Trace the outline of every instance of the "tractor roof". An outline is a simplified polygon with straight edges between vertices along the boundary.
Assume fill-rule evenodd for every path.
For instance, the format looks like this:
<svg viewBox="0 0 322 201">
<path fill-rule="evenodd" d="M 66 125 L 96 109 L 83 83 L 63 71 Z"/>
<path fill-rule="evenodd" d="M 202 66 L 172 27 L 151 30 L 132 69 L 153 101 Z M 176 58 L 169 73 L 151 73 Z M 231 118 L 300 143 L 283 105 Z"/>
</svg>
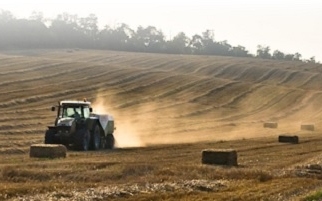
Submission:
<svg viewBox="0 0 322 201">
<path fill-rule="evenodd" d="M 66 101 L 60 101 L 60 105 L 89 105 L 87 106 L 91 105 L 91 102 L 85 101 L 87 100 L 83 101 L 68 100 L 64 100 Z"/>
</svg>

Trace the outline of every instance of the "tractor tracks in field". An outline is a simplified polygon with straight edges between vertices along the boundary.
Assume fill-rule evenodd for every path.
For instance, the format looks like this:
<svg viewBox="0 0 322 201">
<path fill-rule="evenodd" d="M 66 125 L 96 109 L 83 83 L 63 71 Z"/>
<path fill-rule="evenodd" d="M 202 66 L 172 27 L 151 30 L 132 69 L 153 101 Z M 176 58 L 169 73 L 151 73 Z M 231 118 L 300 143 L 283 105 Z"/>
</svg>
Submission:
<svg viewBox="0 0 322 201">
<path fill-rule="evenodd" d="M 52 78 L 58 77 L 58 76 L 70 73 L 77 72 L 84 69 L 88 68 L 87 66 L 85 67 L 75 69 L 71 69 L 60 71 L 60 72 L 47 75 L 43 75 L 34 77 L 21 79 L 15 80 L 10 81 L 0 82 L 0 86 L 7 86 L 11 84 L 17 84 L 21 83 L 30 82 L 38 80 L 42 80 Z M 52 66 L 52 67 L 63 66 L 61 65 L 65 65 L 68 63 L 64 63 L 60 64 Z M 41 68 L 40 68 L 38 69 L 43 69 Z M 12 73 L 14 73 L 13 71 Z"/>
<path fill-rule="evenodd" d="M 235 94 L 229 94 L 230 96 L 233 95 L 233 97 L 231 97 L 229 101 L 226 101 L 222 103 L 217 103 L 216 105 L 212 104 L 210 99 L 208 102 L 210 103 L 204 105 L 203 109 L 177 116 L 175 118 L 187 117 L 199 115 L 209 112 L 217 108 L 224 107 L 228 107 L 229 105 L 233 105 L 235 104 L 246 96 L 262 86 L 258 85 L 254 85 L 256 86 L 252 87 L 248 90 L 237 95 Z M 230 87 L 236 86 L 240 84 L 239 82 L 229 82 L 216 87 L 208 91 L 203 94 L 193 98 L 188 101 L 189 102 L 194 103 L 202 99 L 207 99 L 208 96 L 213 96 L 217 93 L 227 90 Z"/>
<path fill-rule="evenodd" d="M 265 66 L 257 70 L 255 65 L 251 66 L 246 66 L 245 62 L 240 64 L 232 64 L 226 61 L 217 65 L 214 61 L 208 63 L 203 62 L 198 66 L 197 60 L 191 59 L 182 61 L 181 58 L 172 57 L 168 60 L 164 60 L 164 56 L 149 57 L 143 54 L 132 62 L 131 57 L 126 57 L 117 55 L 115 56 L 103 56 L 105 55 L 83 57 L 78 62 L 72 62 L 73 56 L 70 60 L 64 59 L 53 59 L 54 64 L 42 64 L 34 67 L 15 70 L 0 73 L 0 76 L 17 73 L 22 74 L 28 72 L 52 69 L 58 65 L 61 71 L 40 76 L 29 77 L 18 80 L 13 80 L 0 82 L 0 86 L 16 85 L 30 83 L 28 88 L 3 91 L 2 95 L 10 95 L 0 105 L 1 110 L 10 107 L 32 103 L 31 107 L 37 102 L 41 102 L 53 99 L 57 97 L 66 97 L 91 91 L 106 91 L 105 88 L 114 87 L 115 91 L 110 95 L 119 96 L 125 96 L 130 93 L 134 94 L 143 95 L 144 97 L 133 100 L 124 100 L 118 104 L 117 108 L 121 108 L 128 107 L 147 102 L 150 102 L 161 99 L 171 100 L 172 98 L 178 103 L 161 106 L 163 108 L 179 106 L 182 104 L 199 104 L 203 107 L 194 111 L 189 110 L 184 114 L 179 114 L 175 118 L 195 116 L 202 115 L 220 108 L 238 109 L 238 104 L 242 102 L 250 95 L 256 96 L 256 91 L 264 86 L 262 83 L 268 80 L 277 73 L 280 74 L 279 81 L 276 85 L 270 84 L 269 86 L 283 87 L 301 74 L 301 72 L 285 70 L 285 71 L 276 68 L 272 69 Z M 285 92 L 284 98 L 279 94 L 271 95 L 276 96 L 269 101 L 264 103 L 259 107 L 241 114 L 238 110 L 236 114 L 219 118 L 220 121 L 238 119 L 253 115 L 268 110 L 279 103 L 285 101 L 290 92 Z M 302 104 L 287 106 L 290 110 L 284 114 L 276 114 L 276 117 L 283 118 L 296 112 L 304 108 L 307 102 L 314 100 L 317 96 L 313 96 L 308 100 L 304 99 Z M 190 89 L 196 90 L 196 88 L 209 80 L 217 80 L 216 84 L 223 83 L 210 89 L 210 85 L 195 92 L 191 93 Z M 53 82 L 44 84 L 42 92 L 36 92 L 37 87 L 31 87 L 32 83 L 42 80 L 54 80 Z M 302 85 L 309 84 L 312 79 L 316 79 L 317 75 L 313 75 L 309 77 L 305 75 Z M 77 73 L 79 77 L 71 79 L 70 81 L 62 80 Z M 49 92 L 50 87 L 59 88 L 61 86 L 60 92 Z M 83 89 L 74 89 L 64 88 L 65 84 L 74 87 L 79 86 Z M 57 79 L 64 75 L 60 82 L 54 82 Z M 85 76 L 81 77 L 79 72 L 84 72 Z M 285 86 L 290 91 L 295 89 Z M 41 61 L 41 57 L 37 58 L 37 62 Z M 113 63 L 111 65 L 104 65 L 109 62 Z M 105 66 L 108 70 L 103 73 Z M 256 71 L 255 76 L 250 73 Z M 67 69 L 61 70 L 65 65 Z M 73 68 L 67 68 L 70 64 Z M 91 86 L 85 86 L 85 82 Z M 153 92 L 154 87 L 156 89 L 154 94 Z M 50 58 L 45 58 L 46 62 Z M 224 99 L 220 96 L 226 96 Z M 99 69 L 97 73 L 95 69 Z M 302 99 L 299 95 L 298 99 Z M 31 93 L 27 94 L 29 90 Z"/>
<path fill-rule="evenodd" d="M 0 108 L 9 107 L 15 105 L 39 101 L 43 100 L 45 98 L 51 98 L 58 97 L 65 94 L 73 94 L 89 90 L 97 89 L 97 91 L 100 87 L 105 85 L 105 83 L 96 83 L 88 87 L 82 87 L 79 89 L 69 89 L 58 92 L 52 92 L 52 90 L 48 90 L 48 94 L 44 94 L 44 92 L 37 92 L 38 87 L 31 88 L 25 89 L 21 89 L 4 92 L 1 93 L 4 94 L 10 99 L 7 101 L 3 100 L 0 104 Z M 119 69 L 112 71 L 105 71 L 107 72 L 92 75 L 88 75 L 82 78 L 77 79 L 73 79 L 70 81 L 56 82 L 43 85 L 42 84 L 42 88 L 53 88 L 51 87 L 57 88 L 61 88 L 58 86 L 70 85 L 71 87 L 73 83 L 77 84 L 79 83 L 83 83 L 90 80 L 95 82 L 95 79 L 102 78 L 106 77 L 106 75 L 110 75 L 117 72 L 122 71 Z M 59 76 L 62 74 L 71 73 L 79 70 L 70 70 L 59 73 L 53 75 L 37 77 L 29 78 L 23 80 L 13 81 L 10 83 L 20 83 L 28 81 L 31 82 L 38 80 L 51 78 L 54 76 Z M 27 91 L 31 91 L 31 93 L 40 93 L 42 94 L 30 95 L 26 96 L 20 94 Z M 18 94 L 13 98 L 7 95 L 11 94 Z M 6 83 L 0 83 L 0 86 L 8 84 Z M 16 97 L 20 95 L 20 98 Z M 86 68 L 88 67 L 83 67 Z"/>
<path fill-rule="evenodd" d="M 46 63 L 44 64 L 29 64 L 32 66 L 37 65 L 34 67 L 29 67 L 27 68 L 25 67 L 21 69 L 17 69 L 8 71 L 0 72 L 0 76 L 13 74 L 15 75 L 21 73 L 25 73 L 27 72 L 41 70 L 51 68 L 55 68 L 65 66 L 72 63 Z M 24 64 L 24 67 L 26 63 L 24 62 L 22 62 L 21 65 Z M 17 65 L 16 63 L 15 65 Z"/>
<path fill-rule="evenodd" d="M 322 96 L 322 94 L 321 92 L 313 91 L 309 91 L 302 95 L 305 97 L 302 97 L 300 101 L 296 101 L 296 100 L 293 102 L 297 104 L 293 104 L 294 106 L 286 111 L 275 116 L 274 118 L 278 119 L 282 119 L 292 115 L 301 110 L 302 110 L 307 107 L 310 107 L 310 105 L 313 101 L 317 99 L 318 96 Z M 303 118 L 302 120 L 304 120 Z"/>
<path fill-rule="evenodd" d="M 272 107 L 277 105 L 293 93 L 296 91 L 295 90 L 287 92 L 284 94 L 276 96 L 268 102 L 264 103 L 259 107 L 245 113 L 241 113 L 234 115 L 223 117 L 216 120 L 220 121 L 232 121 L 255 115 L 261 113 L 266 110 L 270 110 Z M 267 118 L 273 118 L 276 116 L 271 116 Z"/>
</svg>

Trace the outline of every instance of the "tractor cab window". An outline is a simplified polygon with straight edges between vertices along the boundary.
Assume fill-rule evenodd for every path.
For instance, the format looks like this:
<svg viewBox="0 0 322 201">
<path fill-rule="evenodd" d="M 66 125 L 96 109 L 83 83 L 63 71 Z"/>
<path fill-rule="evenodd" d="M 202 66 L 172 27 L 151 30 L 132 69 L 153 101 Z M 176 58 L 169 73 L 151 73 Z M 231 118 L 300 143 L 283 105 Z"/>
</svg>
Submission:
<svg viewBox="0 0 322 201">
<path fill-rule="evenodd" d="M 84 116 L 82 115 L 82 111 L 81 107 L 74 107 L 68 106 L 63 108 L 63 112 L 62 117 L 80 118 L 80 117 Z"/>
<path fill-rule="evenodd" d="M 88 106 L 64 106 L 63 108 L 62 115 L 63 119 L 64 117 L 79 118 L 83 117 L 85 118 L 89 118 L 90 114 L 90 110 Z"/>
<path fill-rule="evenodd" d="M 85 118 L 89 118 L 90 116 L 90 108 L 88 107 L 84 107 L 83 111 L 83 115 Z"/>
</svg>

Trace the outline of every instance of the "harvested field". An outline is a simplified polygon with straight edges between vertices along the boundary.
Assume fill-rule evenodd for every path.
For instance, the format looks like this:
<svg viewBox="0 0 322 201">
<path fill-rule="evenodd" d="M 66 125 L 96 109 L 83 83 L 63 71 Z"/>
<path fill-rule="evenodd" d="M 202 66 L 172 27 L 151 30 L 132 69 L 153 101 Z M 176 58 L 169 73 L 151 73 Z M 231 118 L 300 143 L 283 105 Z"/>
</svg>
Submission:
<svg viewBox="0 0 322 201">
<path fill-rule="evenodd" d="M 84 50 L 73 51 L 61 50 L 37 50 L 0 52 L 0 112 L 0 183 L 0 200 L 183 200 L 298 200 L 317 190 L 322 189 L 322 171 L 312 167 L 321 167 L 322 161 L 321 103 L 322 99 L 322 66 L 317 64 L 242 58 L 207 56 L 170 55 Z M 67 157 L 54 159 L 29 157 L 29 147 L 34 144 L 43 143 L 46 126 L 54 124 L 55 114 L 49 109 L 61 99 L 81 99 L 85 97 L 93 103 L 94 111 L 114 114 L 116 130 L 115 134 L 117 149 L 85 152 L 67 151 Z M 200 152 L 206 149 L 232 149 L 238 151 L 238 166 L 230 167 L 200 164 Z M 300 144 L 279 143 L 276 139 L 280 133 L 289 133 L 302 139 Z M 302 122 L 314 122 L 314 130 L 298 130 Z M 271 129 L 263 128 L 263 122 L 278 122 L 278 127 Z"/>
</svg>

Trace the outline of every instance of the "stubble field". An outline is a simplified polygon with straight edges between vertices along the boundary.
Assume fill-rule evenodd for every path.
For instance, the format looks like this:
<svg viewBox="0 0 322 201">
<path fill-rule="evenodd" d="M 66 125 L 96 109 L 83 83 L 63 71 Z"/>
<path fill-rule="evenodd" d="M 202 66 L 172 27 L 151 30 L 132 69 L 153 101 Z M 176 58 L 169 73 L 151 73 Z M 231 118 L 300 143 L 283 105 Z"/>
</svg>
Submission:
<svg viewBox="0 0 322 201">
<path fill-rule="evenodd" d="M 0 53 L 0 162 L 0 199 L 5 200 L 299 200 L 322 188 L 322 118 L 321 102 L 322 98 L 322 65 L 243 58 L 149 54 L 74 49 L 76 50 L 31 50 L 4 52 Z M 116 125 L 115 137 L 117 142 L 117 149 L 85 152 L 68 151 L 66 159 L 41 159 L 29 158 L 29 145 L 43 142 L 46 126 L 53 125 L 55 116 L 50 110 L 51 106 L 64 99 L 75 99 L 82 100 L 84 97 L 93 103 L 94 111 L 110 113 L 114 116 Z M 201 164 L 201 151 L 205 149 L 236 149 L 238 151 L 238 167 L 217 166 Z M 277 143 L 278 134 L 299 135 L 300 144 Z M 301 124 L 315 124 L 315 131 L 300 131 Z M 263 128 L 263 122 L 278 122 L 278 129 Z"/>
</svg>

